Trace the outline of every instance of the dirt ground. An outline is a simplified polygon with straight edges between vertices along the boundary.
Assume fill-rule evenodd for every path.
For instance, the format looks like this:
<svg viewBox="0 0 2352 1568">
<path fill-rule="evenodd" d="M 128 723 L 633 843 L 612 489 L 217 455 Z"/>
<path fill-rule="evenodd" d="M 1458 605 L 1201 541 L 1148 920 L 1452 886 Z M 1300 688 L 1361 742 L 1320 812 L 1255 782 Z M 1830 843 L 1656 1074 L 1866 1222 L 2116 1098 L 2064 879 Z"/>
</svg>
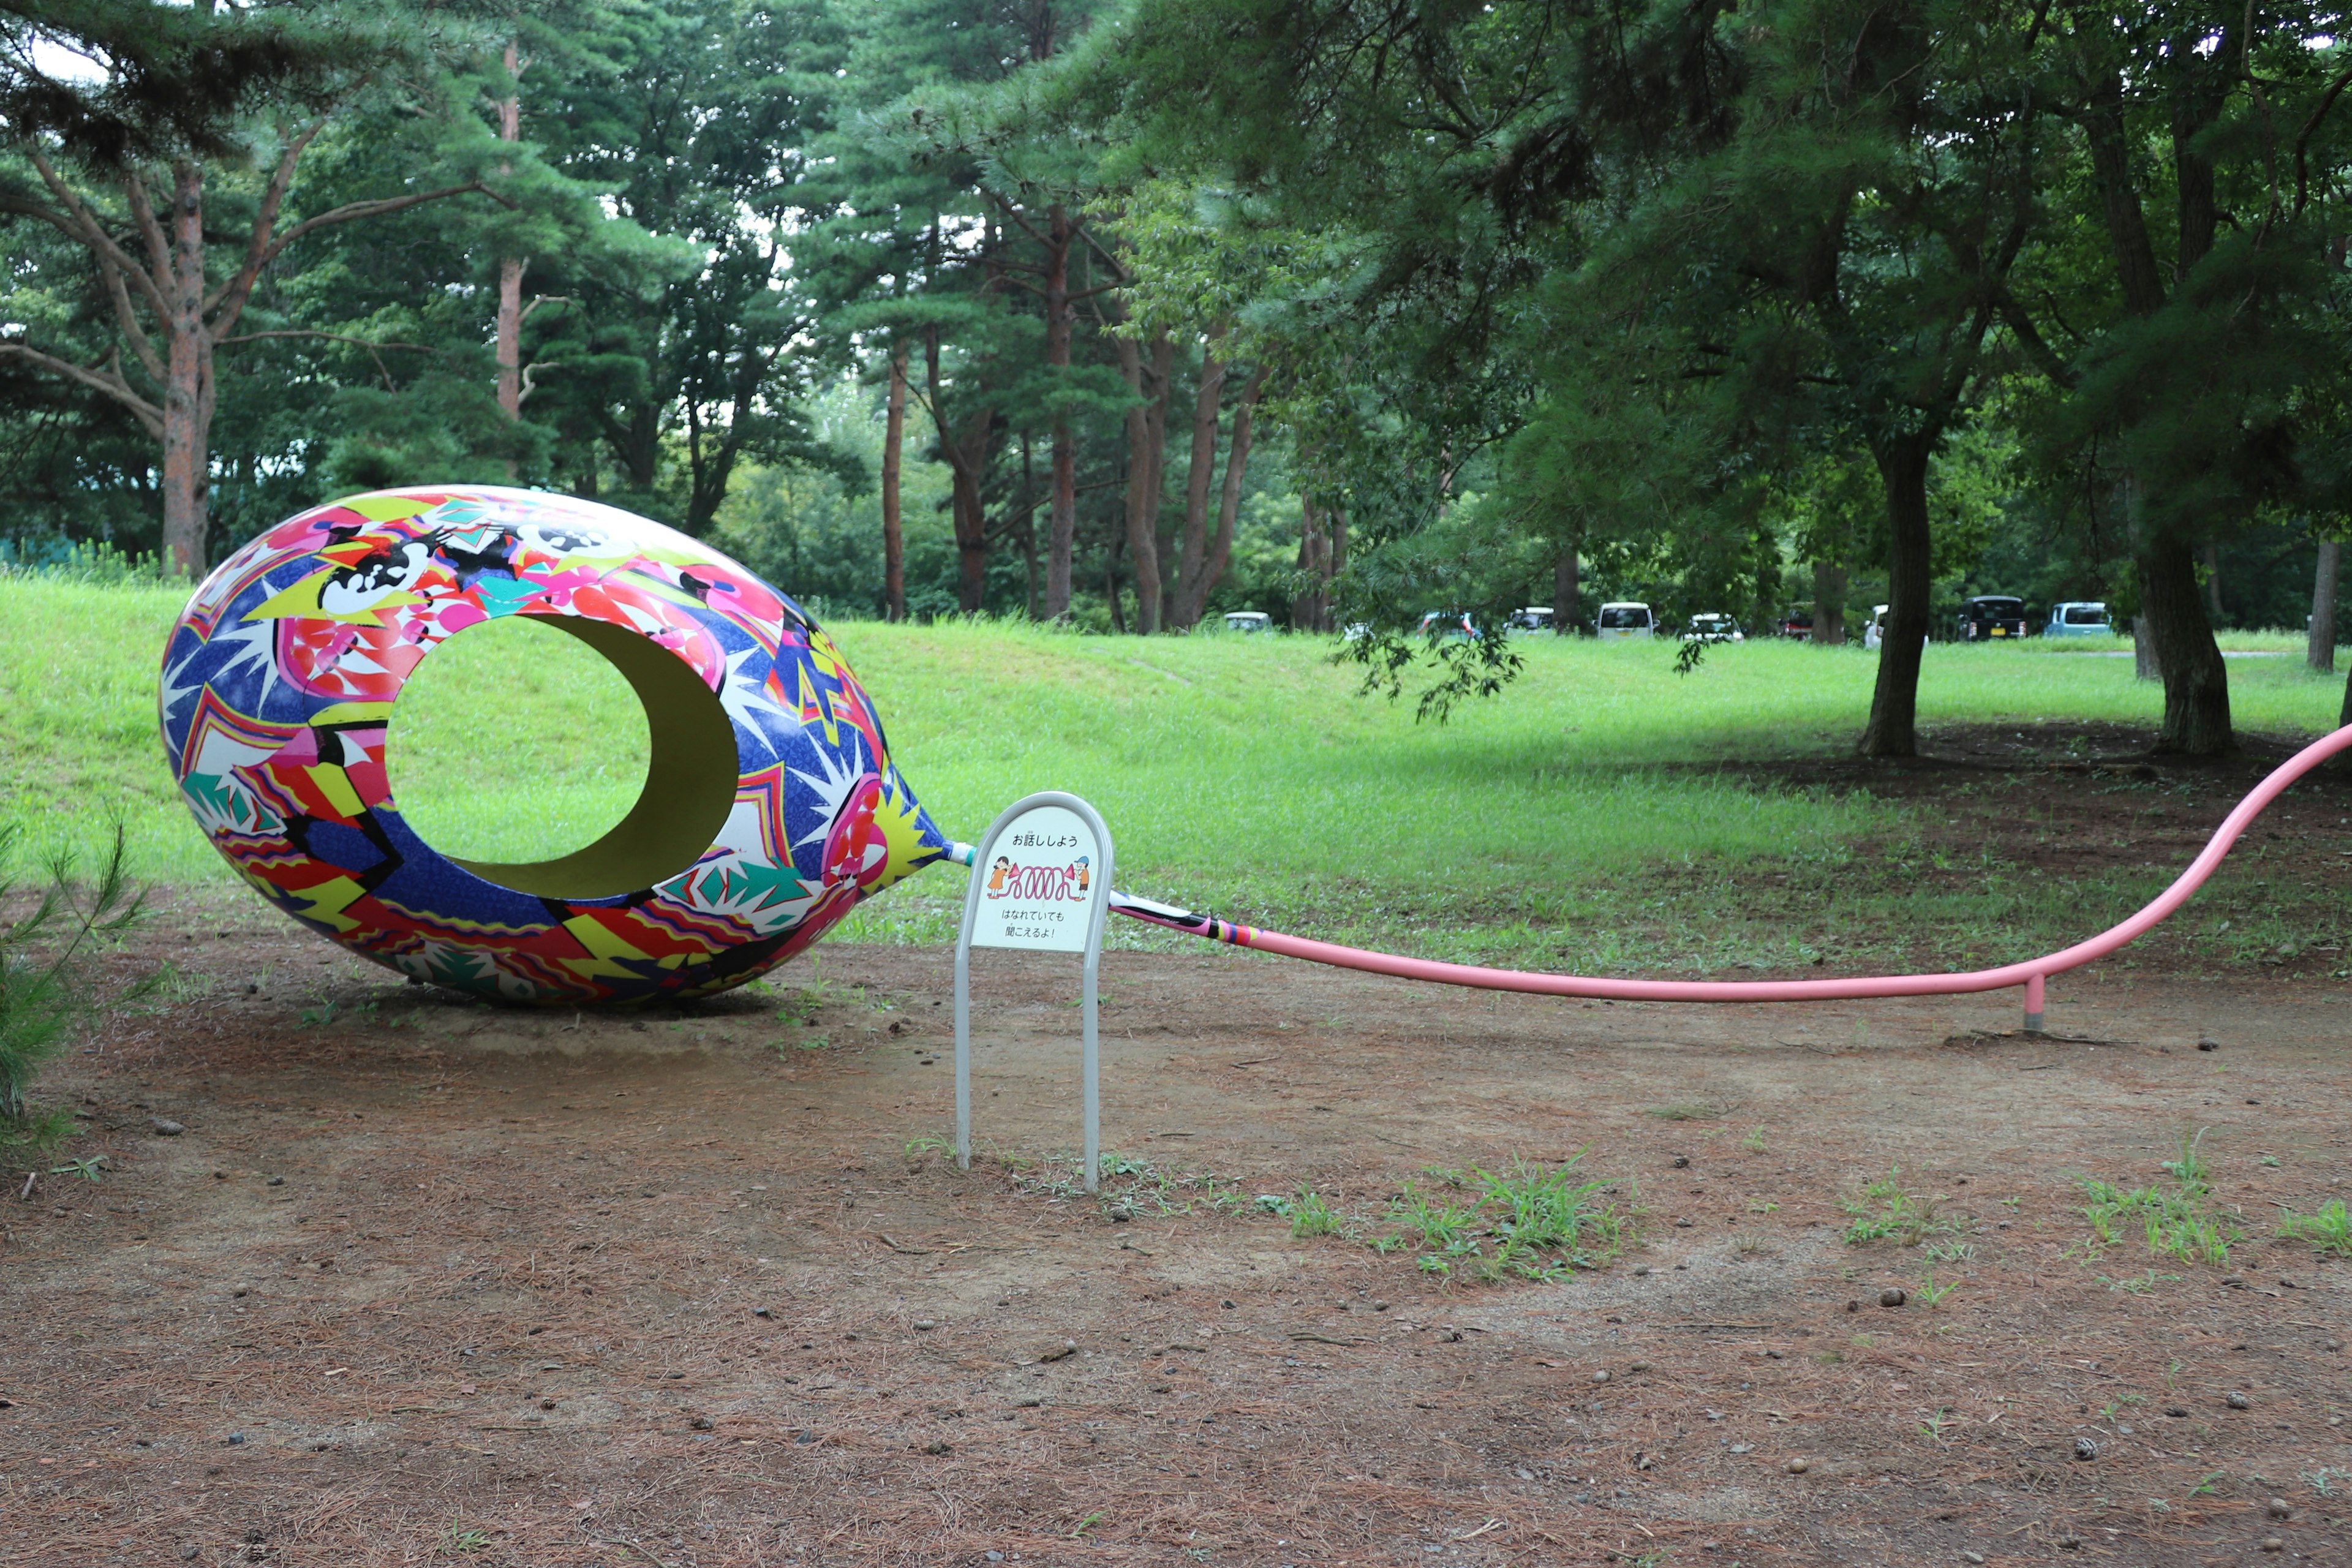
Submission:
<svg viewBox="0 0 2352 1568">
<path fill-rule="evenodd" d="M 2306 963 L 2231 982 L 2120 965 L 2053 983 L 2048 1038 L 2018 1036 L 2017 994 L 1801 1007 L 1671 1007 L 1459 994 L 1216 950 L 1105 957 L 1105 1146 L 1241 1194 L 1240 1213 L 1216 1211 L 1201 1183 L 1090 1200 L 1066 1183 L 1077 1134 L 1076 965 L 993 953 L 979 960 L 978 1159 L 966 1173 L 925 1145 L 952 1121 L 948 953 L 840 945 L 758 994 L 635 1017 L 499 1011 L 390 980 L 260 907 L 190 901 L 167 909 L 145 942 L 213 988 L 116 1027 L 43 1079 L 108 1168 L 14 1173 L 0 1218 L 0 1563 L 912 1564 L 1745 1564 L 2352 1563 L 2352 1261 L 2274 1237 L 2277 1214 L 2347 1195 L 2347 990 Z M 1251 1200 L 1312 1186 L 1373 1238 L 1390 1197 L 1429 1169 L 1563 1160 L 1577 1153 L 1639 1218 L 1622 1258 L 1556 1283 L 1443 1281 L 1358 1239 L 1301 1238 Z M 2135 1236 L 2093 1254 L 2079 1178 L 2144 1185 L 2199 1128 L 2218 1192 L 2245 1234 L 2221 1266 L 2152 1257 Z M 1893 1168 L 1949 1225 L 1939 1260 L 1894 1241 L 1848 1245 L 1846 1202 Z"/>
</svg>

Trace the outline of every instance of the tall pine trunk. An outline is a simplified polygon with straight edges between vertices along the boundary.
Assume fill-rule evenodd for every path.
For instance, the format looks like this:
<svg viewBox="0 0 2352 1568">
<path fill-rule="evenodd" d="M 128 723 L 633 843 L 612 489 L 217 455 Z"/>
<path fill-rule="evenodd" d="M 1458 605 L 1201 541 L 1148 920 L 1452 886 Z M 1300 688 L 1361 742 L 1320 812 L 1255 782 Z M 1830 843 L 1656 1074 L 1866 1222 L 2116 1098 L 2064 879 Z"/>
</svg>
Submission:
<svg viewBox="0 0 2352 1568">
<path fill-rule="evenodd" d="M 1172 621 L 1179 629 L 1191 629 L 1201 618 L 1207 592 L 1206 571 L 1209 551 L 1208 512 L 1215 467 L 1220 406 L 1227 371 L 1214 352 L 1225 330 L 1219 324 L 1207 332 L 1196 389 Z"/>
<path fill-rule="evenodd" d="M 905 555 L 901 510 L 902 456 L 908 389 L 906 376 L 907 351 L 903 346 L 895 348 L 890 357 L 884 449 L 881 465 L 881 501 L 886 583 L 886 616 L 891 622 L 906 620 Z"/>
<path fill-rule="evenodd" d="M 1055 621 L 1067 616 L 1071 597 L 1076 522 L 1076 442 L 1066 412 L 1057 409 L 1052 418 L 1049 518 L 1044 612 L 1045 618 Z M 1050 208 L 1045 295 L 1046 357 L 1052 376 L 1058 384 L 1070 364 L 1074 313 L 1068 288 L 1068 257 L 1076 231 L 1066 209 L 1057 203 Z"/>
<path fill-rule="evenodd" d="M 1870 715 L 1859 748 L 1863 755 L 1879 758 L 1907 758 L 1916 755 L 1916 698 L 1924 640 L 1929 629 L 1930 527 L 1927 498 L 1927 470 L 1937 437 L 1923 432 L 1892 438 L 1874 445 L 1874 453 L 1886 495 L 1889 527 L 1889 602 Z"/>
<path fill-rule="evenodd" d="M 1553 590 L 1553 629 L 1556 635 L 1575 636 L 1580 629 L 1580 542 L 1572 542 L 1555 557 Z"/>
<path fill-rule="evenodd" d="M 1161 626 L 1162 591 L 1157 531 L 1169 374 L 1173 346 L 1163 332 L 1153 342 L 1151 374 L 1148 382 L 1140 345 L 1129 337 L 1117 340 L 1120 368 L 1134 398 L 1126 416 L 1129 451 L 1126 510 L 1126 543 L 1133 560 L 1130 571 L 1138 603 L 1134 629 L 1139 636 L 1154 636 Z"/>
<path fill-rule="evenodd" d="M 1211 542 L 1203 568 L 1199 600 L 1202 610 L 1229 565 L 1246 465 L 1253 441 L 1253 412 L 1262 388 L 1265 372 L 1262 366 L 1255 370 L 1245 383 L 1235 407 L 1219 501 L 1216 531 Z"/>
<path fill-rule="evenodd" d="M 521 388 L 520 338 L 523 314 L 521 289 L 526 265 L 522 257 L 509 256 L 500 259 L 495 333 L 496 392 L 499 405 L 509 422 L 519 422 Z M 520 141 L 520 90 L 499 102 L 499 139 L 509 143 Z M 503 63 L 509 83 L 516 81 L 520 68 L 519 46 L 510 38 L 504 50 Z M 517 464 L 511 456 L 504 461 L 509 479 L 516 477 Z M 502 162 L 499 171 L 503 174 L 511 173 L 511 163 Z"/>
<path fill-rule="evenodd" d="M 2336 626 L 2337 587 L 2340 566 L 2341 543 L 2333 540 L 2321 540 L 2318 545 L 2306 653 L 2307 663 L 2313 670 L 2323 673 L 2333 673 Z"/>
<path fill-rule="evenodd" d="M 1848 570 L 1843 566 L 1816 562 L 1814 568 L 1814 601 L 1813 622 L 1810 641 L 1822 646 L 1843 646 L 1846 640 L 1844 617 L 1849 582 Z"/>
<path fill-rule="evenodd" d="M 167 373 L 163 402 L 163 548 L 170 571 L 193 578 L 202 578 L 208 565 L 209 430 L 214 410 L 214 342 L 204 318 L 205 270 L 202 173 L 192 162 L 178 162 L 173 169 Z"/>
<path fill-rule="evenodd" d="M 2137 563 L 2145 623 L 2165 688 L 2164 721 L 2156 745 L 2157 752 L 2200 756 L 2221 755 L 2235 749 L 2225 665 L 2215 640 L 2198 575 L 2196 555 L 2187 542 L 2169 532 L 2158 532 L 2142 542 Z"/>
<path fill-rule="evenodd" d="M 1302 581 L 1301 589 L 1292 605 L 1291 619 L 1294 629 L 1309 632 L 1325 631 L 1325 586 L 1328 579 L 1328 537 L 1324 529 L 1324 520 L 1309 496 L 1302 496 L 1301 535 L 1296 563 Z"/>
<path fill-rule="evenodd" d="M 964 435 L 957 444 L 958 457 L 951 466 L 951 511 L 960 564 L 959 606 L 965 614 L 976 614 L 984 607 L 988 543 L 981 474 L 994 417 L 992 409 L 982 409 L 967 421 Z"/>
</svg>

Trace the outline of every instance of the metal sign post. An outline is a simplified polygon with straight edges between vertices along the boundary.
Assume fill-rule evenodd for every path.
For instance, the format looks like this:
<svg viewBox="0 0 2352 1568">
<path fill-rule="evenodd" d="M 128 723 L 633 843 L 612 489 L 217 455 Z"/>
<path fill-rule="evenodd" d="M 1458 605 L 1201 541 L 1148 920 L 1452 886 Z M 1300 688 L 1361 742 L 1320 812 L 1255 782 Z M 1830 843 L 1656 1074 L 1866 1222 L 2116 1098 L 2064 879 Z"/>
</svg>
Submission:
<svg viewBox="0 0 2352 1568">
<path fill-rule="evenodd" d="M 955 957 L 955 1048 L 956 1151 L 960 1167 L 969 1169 L 971 1151 L 970 957 L 974 946 L 1083 953 L 1082 1088 L 1086 1190 L 1097 1191 L 1099 1150 L 1097 991 L 1098 963 L 1113 871 L 1113 841 L 1100 816 L 1084 799 L 1061 792 L 1044 792 L 1025 797 L 1002 813 L 978 843 Z"/>
</svg>

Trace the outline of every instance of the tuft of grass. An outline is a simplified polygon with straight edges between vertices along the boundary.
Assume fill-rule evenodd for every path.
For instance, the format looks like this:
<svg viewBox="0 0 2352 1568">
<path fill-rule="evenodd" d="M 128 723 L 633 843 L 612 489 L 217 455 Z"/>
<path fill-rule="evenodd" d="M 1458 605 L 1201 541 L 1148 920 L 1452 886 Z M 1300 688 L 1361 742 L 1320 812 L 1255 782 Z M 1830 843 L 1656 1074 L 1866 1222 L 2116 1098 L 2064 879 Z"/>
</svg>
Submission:
<svg viewBox="0 0 2352 1568">
<path fill-rule="evenodd" d="M 0 1135 L 47 1149 L 64 1140 L 53 1118 L 37 1111 L 27 1099 L 35 1076 L 106 1007 L 120 1006 L 156 991 L 168 976 L 161 970 L 127 987 L 110 985 L 89 963 L 94 954 L 112 944 L 143 918 L 145 896 L 129 878 L 125 833 L 118 826 L 93 880 L 78 883 L 76 857 L 68 847 L 52 850 L 44 867 L 44 884 L 29 910 L 12 921 L 0 922 Z M 24 837 L 20 824 L 0 824 L 0 905 L 17 892 L 8 875 Z"/>
<path fill-rule="evenodd" d="M 2136 1279 L 2116 1279 L 2101 1275 L 2095 1278 L 2114 1291 L 2137 1295 L 2150 1293 L 2158 1284 L 2164 1282 L 2178 1282 L 2182 1278 L 2176 1274 L 2166 1273 L 2160 1274 L 2151 1267 L 2142 1277 Z"/>
<path fill-rule="evenodd" d="M 1768 1146 L 1765 1136 L 1765 1129 L 1759 1125 L 1752 1130 L 1750 1133 L 1742 1141 L 1741 1147 L 1748 1152 L 1760 1154 L 1768 1152 Z"/>
<path fill-rule="evenodd" d="M 1462 1269 L 1483 1280 L 1560 1279 L 1576 1270 L 1602 1268 L 1620 1255 L 1633 1233 L 1633 1219 L 1612 1197 L 1621 1184 L 1605 1178 L 1583 1179 L 1577 1168 L 1585 1152 L 1580 1151 L 1555 1169 L 1518 1160 L 1505 1171 L 1433 1169 L 1425 1173 L 1453 1188 L 1475 1194 L 1466 1204 L 1431 1194 L 1410 1182 L 1390 1208 L 1388 1218 L 1404 1227 L 1402 1233 L 1373 1242 L 1383 1252 L 1414 1247 L 1422 1270 L 1446 1279 Z"/>
<path fill-rule="evenodd" d="M 2352 1213 L 2342 1199 L 2331 1199 L 2313 1215 L 2299 1215 L 2288 1210 L 2277 1232 L 2283 1237 L 2308 1242 L 2323 1252 L 2352 1258 Z"/>
<path fill-rule="evenodd" d="M 1894 1165 L 1886 1177 L 1866 1184 L 1858 1197 L 1843 1205 L 1851 1220 L 1844 1239 L 1853 1246 L 1886 1239 L 1915 1247 L 1932 1236 L 1959 1233 L 1960 1225 L 1938 1215 L 1934 1199 L 1909 1193 L 1899 1182 L 1900 1166 Z"/>
<path fill-rule="evenodd" d="M 1291 1203 L 1288 1215 L 1293 1237 L 1302 1239 L 1347 1235 L 1349 1227 L 1344 1216 L 1309 1184 L 1300 1184 Z"/>
<path fill-rule="evenodd" d="M 1923 1305 L 1931 1309 L 1935 1307 L 1958 1287 L 1958 1280 L 1938 1285 L 1933 1275 L 1929 1274 L 1922 1278 L 1916 1293 Z"/>
<path fill-rule="evenodd" d="M 2127 1190 L 2097 1179 L 2084 1178 L 2078 1183 L 2089 1201 L 2083 1211 L 2094 1233 L 2084 1250 L 2087 1258 L 2117 1243 L 2126 1230 L 2138 1229 L 2151 1255 L 2189 1263 L 2220 1264 L 2227 1262 L 2231 1247 L 2243 1237 L 2235 1215 L 2214 1204 L 2209 1168 L 2201 1154 L 2202 1129 L 2193 1135 L 2183 1134 L 2179 1158 L 2162 1163 L 2172 1182 Z"/>
</svg>

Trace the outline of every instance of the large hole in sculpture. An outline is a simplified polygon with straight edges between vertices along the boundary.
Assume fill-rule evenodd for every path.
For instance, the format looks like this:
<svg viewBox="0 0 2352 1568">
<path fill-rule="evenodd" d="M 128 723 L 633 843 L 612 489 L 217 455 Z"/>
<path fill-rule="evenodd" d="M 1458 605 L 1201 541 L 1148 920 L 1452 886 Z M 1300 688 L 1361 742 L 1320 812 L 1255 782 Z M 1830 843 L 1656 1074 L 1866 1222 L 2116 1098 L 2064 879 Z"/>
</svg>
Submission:
<svg viewBox="0 0 2352 1568">
<path fill-rule="evenodd" d="M 388 736 L 387 772 L 394 807 L 425 842 L 474 874 L 521 892 L 568 899 L 612 898 L 642 889 L 689 868 L 717 838 L 731 806 L 739 770 L 732 726 L 719 701 L 683 658 L 628 629 L 577 616 L 515 616 L 476 625 L 446 639 L 413 670 L 394 708 Z"/>
</svg>

